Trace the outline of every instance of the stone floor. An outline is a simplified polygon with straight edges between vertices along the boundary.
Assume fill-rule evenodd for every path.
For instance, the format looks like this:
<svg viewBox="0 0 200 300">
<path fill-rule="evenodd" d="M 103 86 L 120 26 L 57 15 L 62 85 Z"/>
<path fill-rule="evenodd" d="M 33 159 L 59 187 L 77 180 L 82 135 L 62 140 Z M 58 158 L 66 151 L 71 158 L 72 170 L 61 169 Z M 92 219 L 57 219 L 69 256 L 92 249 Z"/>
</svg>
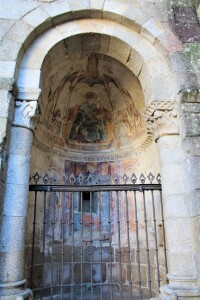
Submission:
<svg viewBox="0 0 200 300">
<path fill-rule="evenodd" d="M 94 294 L 92 298 L 90 293 L 84 293 L 82 299 L 80 293 L 74 293 L 73 300 L 101 300 L 101 296 L 98 292 L 98 294 Z M 123 297 L 121 297 L 119 292 L 114 292 L 113 295 L 113 300 L 139 300 L 139 296 L 133 294 L 131 299 L 131 297 L 130 294 L 126 292 L 123 293 Z M 61 296 L 62 295 L 56 295 L 51 298 L 50 296 L 46 297 L 43 297 L 43 300 L 62 300 L 60 299 L 67 300 L 72 300 L 71 295 L 72 294 L 64 294 L 62 299 Z M 107 293 L 103 293 L 103 295 L 102 300 L 111 300 L 111 295 L 108 291 Z M 143 300 L 149 298 L 144 298 L 143 296 Z M 41 298 L 36 298 L 39 299 Z"/>
</svg>

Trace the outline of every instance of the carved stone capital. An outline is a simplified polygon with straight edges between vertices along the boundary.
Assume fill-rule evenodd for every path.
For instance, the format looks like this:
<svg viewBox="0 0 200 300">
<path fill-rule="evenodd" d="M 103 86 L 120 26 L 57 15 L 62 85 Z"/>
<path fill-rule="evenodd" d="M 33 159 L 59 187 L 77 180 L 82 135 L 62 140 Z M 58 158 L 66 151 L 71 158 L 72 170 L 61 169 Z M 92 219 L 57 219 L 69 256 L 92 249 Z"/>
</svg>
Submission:
<svg viewBox="0 0 200 300">
<path fill-rule="evenodd" d="M 37 117 L 38 111 L 38 102 L 36 101 L 28 101 L 22 100 L 24 101 L 16 101 L 15 104 L 15 108 L 13 124 L 15 126 L 28 128 L 33 130 L 35 126 L 35 121 Z"/>
<path fill-rule="evenodd" d="M 179 133 L 177 118 L 177 111 L 174 105 L 174 102 L 169 101 L 167 102 L 162 102 L 158 101 L 158 102 L 155 101 L 149 106 L 144 115 L 144 116 L 146 120 L 148 132 L 153 134 L 155 136 L 155 140 L 158 140 L 161 136 L 170 135 L 178 135 Z"/>
</svg>

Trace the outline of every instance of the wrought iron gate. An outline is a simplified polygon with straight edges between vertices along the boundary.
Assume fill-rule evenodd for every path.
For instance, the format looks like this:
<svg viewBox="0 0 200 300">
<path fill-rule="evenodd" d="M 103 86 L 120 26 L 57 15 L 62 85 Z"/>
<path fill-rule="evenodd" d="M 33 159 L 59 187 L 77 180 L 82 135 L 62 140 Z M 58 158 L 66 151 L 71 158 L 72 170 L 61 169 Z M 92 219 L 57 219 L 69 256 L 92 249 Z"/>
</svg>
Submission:
<svg viewBox="0 0 200 300">
<path fill-rule="evenodd" d="M 109 185 L 50 185 L 44 176 L 44 185 L 37 184 L 39 175 L 36 174 L 34 185 L 30 185 L 33 223 L 31 245 L 27 249 L 27 258 L 29 266 L 29 285 L 33 290 L 35 299 L 114 299 L 144 299 L 158 295 L 160 285 L 166 284 L 167 265 L 163 211 L 160 177 L 157 177 L 159 183 L 153 185 L 152 181 L 155 177 L 151 178 L 149 184 L 145 184 L 144 178 L 140 176 L 141 184 Z"/>
</svg>

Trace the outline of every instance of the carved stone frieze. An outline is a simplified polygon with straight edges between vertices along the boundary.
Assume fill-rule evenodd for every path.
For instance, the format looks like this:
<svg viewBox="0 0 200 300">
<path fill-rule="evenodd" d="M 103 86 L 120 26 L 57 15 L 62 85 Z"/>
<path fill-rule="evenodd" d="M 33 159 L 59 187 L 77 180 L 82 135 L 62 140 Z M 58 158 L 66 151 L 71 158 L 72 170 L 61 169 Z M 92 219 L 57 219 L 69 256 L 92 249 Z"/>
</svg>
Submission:
<svg viewBox="0 0 200 300">
<path fill-rule="evenodd" d="M 145 119 L 147 124 L 148 132 L 153 134 L 156 140 L 165 135 L 175 135 L 179 134 L 178 124 L 177 119 L 177 111 L 174 102 L 169 101 L 167 102 L 162 102 L 158 101 L 158 102 L 155 101 L 149 106 L 144 114 Z"/>
<path fill-rule="evenodd" d="M 38 102 L 36 101 L 27 101 L 23 100 L 25 101 L 16 101 L 15 104 L 15 108 L 13 124 L 15 126 L 26 127 L 24 128 L 34 129 L 36 119 L 38 111 L 37 112 L 38 106 Z"/>
</svg>

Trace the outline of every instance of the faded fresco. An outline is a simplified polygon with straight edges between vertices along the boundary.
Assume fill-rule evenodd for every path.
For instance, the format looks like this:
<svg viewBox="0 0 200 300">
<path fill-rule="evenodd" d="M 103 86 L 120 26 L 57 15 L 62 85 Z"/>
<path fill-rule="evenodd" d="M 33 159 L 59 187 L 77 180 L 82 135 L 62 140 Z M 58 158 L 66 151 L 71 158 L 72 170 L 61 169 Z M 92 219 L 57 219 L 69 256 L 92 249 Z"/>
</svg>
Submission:
<svg viewBox="0 0 200 300">
<path fill-rule="evenodd" d="M 47 93 L 42 95 L 40 106 L 40 112 L 37 123 L 35 134 L 35 139 L 41 144 L 48 146 L 52 146 L 61 151 L 65 150 L 68 154 L 72 149 L 79 153 L 83 151 L 91 151 L 98 154 L 98 150 L 103 150 L 108 153 L 130 149 L 142 144 L 147 138 L 145 123 L 141 115 L 140 111 L 143 107 L 143 96 L 142 91 L 135 77 L 120 65 L 114 61 L 107 59 L 103 56 L 95 54 L 85 55 L 82 54 L 78 61 L 70 65 L 59 73 L 54 74 L 50 74 L 48 80 L 43 83 L 47 85 L 44 89 Z"/>
</svg>

